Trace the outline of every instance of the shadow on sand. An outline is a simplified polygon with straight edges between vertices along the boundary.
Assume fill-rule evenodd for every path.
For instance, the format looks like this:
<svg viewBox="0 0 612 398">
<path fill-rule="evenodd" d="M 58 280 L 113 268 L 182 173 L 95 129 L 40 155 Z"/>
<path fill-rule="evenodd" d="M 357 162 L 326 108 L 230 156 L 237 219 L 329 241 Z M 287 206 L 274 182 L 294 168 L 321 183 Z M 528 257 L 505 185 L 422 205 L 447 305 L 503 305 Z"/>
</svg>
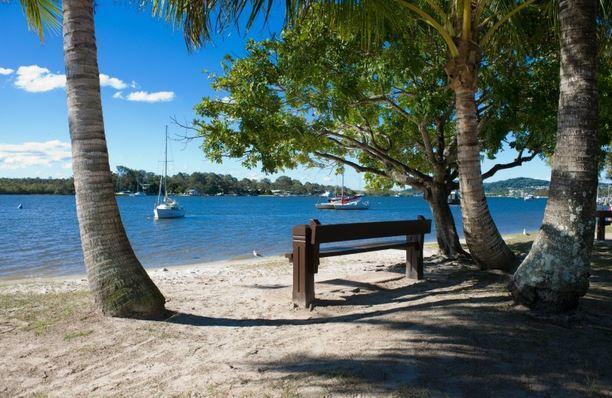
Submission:
<svg viewBox="0 0 612 398">
<path fill-rule="evenodd" d="M 444 266 L 440 270 L 428 269 L 426 282 L 395 288 L 383 288 L 344 279 L 327 281 L 332 284 L 365 289 L 365 293 L 345 296 L 340 299 L 319 300 L 316 305 L 322 309 L 342 306 L 343 312 L 327 315 L 312 311 L 309 319 L 274 318 L 274 313 L 268 318 L 239 319 L 207 317 L 193 314 L 177 313 L 166 322 L 203 327 L 263 327 L 262 334 L 270 327 L 322 325 L 333 323 L 357 324 L 374 326 L 395 336 L 386 349 L 370 350 L 364 345 L 362 355 L 348 357 L 315 355 L 305 346 L 302 354 L 275 361 L 260 362 L 256 364 L 264 376 L 278 372 L 293 374 L 297 378 L 307 378 L 308 385 L 313 388 L 319 387 L 328 394 L 359 394 L 372 395 L 394 393 L 398 396 L 535 397 L 612 396 L 612 288 L 612 244 L 599 242 L 594 248 L 593 271 L 590 292 L 581 301 L 578 313 L 568 316 L 543 318 L 513 305 L 506 290 L 507 275 L 479 271 L 460 266 Z M 518 243 L 512 248 L 518 252 L 528 251 L 529 243 Z M 317 333 L 324 333 L 326 328 L 316 327 Z"/>
</svg>

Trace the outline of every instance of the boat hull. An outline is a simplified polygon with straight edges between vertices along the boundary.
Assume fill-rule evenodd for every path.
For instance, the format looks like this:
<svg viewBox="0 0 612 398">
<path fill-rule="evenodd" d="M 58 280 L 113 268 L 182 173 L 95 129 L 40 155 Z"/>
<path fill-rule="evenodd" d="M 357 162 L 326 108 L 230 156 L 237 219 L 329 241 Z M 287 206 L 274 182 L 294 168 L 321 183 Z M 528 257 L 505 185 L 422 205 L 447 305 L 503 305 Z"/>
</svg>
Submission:
<svg viewBox="0 0 612 398">
<path fill-rule="evenodd" d="M 370 207 L 368 202 L 352 202 L 350 203 L 344 203 L 346 204 L 338 203 L 320 203 L 316 205 L 316 208 L 322 210 L 366 210 Z"/>
<path fill-rule="evenodd" d="M 164 219 L 183 218 L 185 215 L 185 210 L 181 208 L 162 208 L 158 207 L 154 209 L 154 218 L 157 219 Z"/>
</svg>

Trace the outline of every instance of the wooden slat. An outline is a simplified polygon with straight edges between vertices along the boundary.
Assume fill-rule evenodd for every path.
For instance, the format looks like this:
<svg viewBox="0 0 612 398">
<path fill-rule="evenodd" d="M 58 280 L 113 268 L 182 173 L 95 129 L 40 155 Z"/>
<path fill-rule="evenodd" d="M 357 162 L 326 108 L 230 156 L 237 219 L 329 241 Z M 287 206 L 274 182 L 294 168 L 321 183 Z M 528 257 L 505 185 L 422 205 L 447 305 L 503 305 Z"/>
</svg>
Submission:
<svg viewBox="0 0 612 398">
<path fill-rule="evenodd" d="M 345 247 L 330 247 L 319 249 L 319 257 L 329 257 L 341 255 L 345 255 L 359 253 L 390 249 L 401 249 L 405 250 L 409 245 L 415 245 L 417 242 L 396 241 L 389 242 L 380 242 L 349 246 Z"/>
<path fill-rule="evenodd" d="M 404 221 L 396 221 L 374 222 L 359 223 L 318 225 L 311 223 L 311 227 L 313 230 L 312 239 L 312 243 L 316 244 L 355 240 L 373 238 L 379 238 L 406 235 L 421 235 L 431 232 L 431 220 L 406 220 Z"/>
</svg>

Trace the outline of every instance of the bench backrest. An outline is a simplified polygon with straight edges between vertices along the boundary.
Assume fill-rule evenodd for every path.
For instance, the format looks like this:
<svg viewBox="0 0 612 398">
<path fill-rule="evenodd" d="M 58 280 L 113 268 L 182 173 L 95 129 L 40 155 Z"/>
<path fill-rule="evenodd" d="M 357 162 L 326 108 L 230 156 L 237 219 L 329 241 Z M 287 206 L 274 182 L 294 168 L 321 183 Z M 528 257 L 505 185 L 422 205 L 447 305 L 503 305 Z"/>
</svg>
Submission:
<svg viewBox="0 0 612 398">
<path fill-rule="evenodd" d="M 331 224 L 323 225 L 317 220 L 311 220 L 310 227 L 312 231 L 311 238 L 311 244 L 317 244 L 375 238 L 391 237 L 397 236 L 422 235 L 431 232 L 431 220 L 427 220 L 421 216 L 416 220 L 372 222 L 337 224 Z"/>
<path fill-rule="evenodd" d="M 612 210 L 597 210 L 595 214 L 595 217 L 612 217 Z"/>
</svg>

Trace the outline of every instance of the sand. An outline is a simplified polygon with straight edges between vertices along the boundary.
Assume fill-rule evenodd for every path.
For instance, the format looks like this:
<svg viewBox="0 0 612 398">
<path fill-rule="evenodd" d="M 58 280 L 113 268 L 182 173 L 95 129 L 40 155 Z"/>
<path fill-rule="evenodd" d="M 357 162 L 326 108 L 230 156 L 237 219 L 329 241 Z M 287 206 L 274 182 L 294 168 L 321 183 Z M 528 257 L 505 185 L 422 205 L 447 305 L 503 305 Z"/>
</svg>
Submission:
<svg viewBox="0 0 612 398">
<path fill-rule="evenodd" d="M 150 274 L 168 300 L 167 308 L 177 313 L 165 321 L 145 321 L 102 317 L 93 307 L 84 276 L 4 281 L 0 282 L 0 396 L 119 396 L 140 397 L 163 396 L 254 396 L 290 397 L 351 396 L 463 397 L 486 396 L 506 397 L 528 396 L 612 396 L 612 321 L 611 244 L 600 244 L 596 247 L 604 265 L 595 269 L 590 295 L 583 300 L 578 316 L 542 318 L 512 304 L 505 288 L 509 276 L 498 272 L 483 272 L 466 263 L 442 262 L 428 250 L 424 281 L 417 282 L 403 278 L 403 252 L 394 250 L 323 259 L 316 280 L 317 305 L 311 310 L 297 309 L 291 303 L 291 265 L 282 257 L 272 257 L 150 270 Z M 514 249 L 527 250 L 522 242 Z"/>
</svg>

